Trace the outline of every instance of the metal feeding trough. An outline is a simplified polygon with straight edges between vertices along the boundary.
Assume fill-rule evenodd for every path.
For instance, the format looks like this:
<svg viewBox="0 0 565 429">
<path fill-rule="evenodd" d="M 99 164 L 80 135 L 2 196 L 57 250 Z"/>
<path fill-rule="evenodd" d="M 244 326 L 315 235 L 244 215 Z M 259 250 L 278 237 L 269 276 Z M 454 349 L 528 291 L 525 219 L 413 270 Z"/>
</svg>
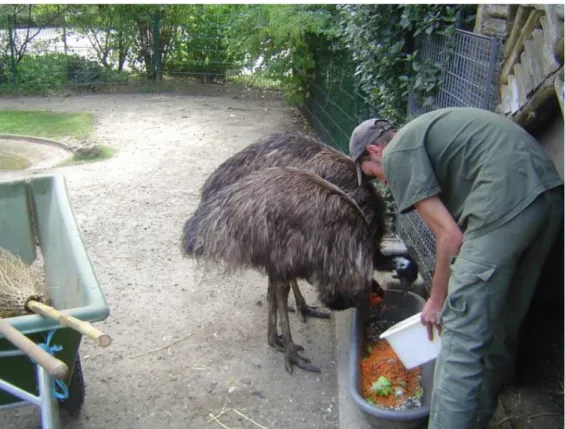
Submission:
<svg viewBox="0 0 565 429">
<path fill-rule="evenodd" d="M 431 398 L 435 360 L 420 366 L 421 374 L 421 383 L 424 392 L 421 401 L 421 406 L 416 408 L 400 410 L 391 410 L 379 407 L 365 400 L 362 395 L 362 384 L 360 363 L 363 353 L 363 345 L 365 338 L 365 328 L 358 311 L 354 308 L 350 341 L 349 366 L 349 389 L 354 403 L 360 410 L 369 424 L 374 428 L 385 429 L 407 429 L 424 428 L 427 422 Z M 384 308 L 379 317 L 379 321 L 386 325 L 391 326 L 421 311 L 425 304 L 425 299 L 414 293 L 388 289 L 384 301 Z"/>
</svg>

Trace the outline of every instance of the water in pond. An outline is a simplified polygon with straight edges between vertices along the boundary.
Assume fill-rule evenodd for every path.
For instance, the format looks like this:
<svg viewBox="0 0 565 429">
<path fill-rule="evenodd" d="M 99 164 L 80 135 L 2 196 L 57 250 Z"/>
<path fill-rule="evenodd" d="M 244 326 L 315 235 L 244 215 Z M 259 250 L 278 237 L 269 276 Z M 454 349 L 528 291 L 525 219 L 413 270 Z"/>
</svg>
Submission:
<svg viewBox="0 0 565 429">
<path fill-rule="evenodd" d="M 4 152 L 0 152 L 0 170 L 23 170 L 29 167 L 31 163 L 27 158 L 17 155 L 10 153 Z"/>
</svg>

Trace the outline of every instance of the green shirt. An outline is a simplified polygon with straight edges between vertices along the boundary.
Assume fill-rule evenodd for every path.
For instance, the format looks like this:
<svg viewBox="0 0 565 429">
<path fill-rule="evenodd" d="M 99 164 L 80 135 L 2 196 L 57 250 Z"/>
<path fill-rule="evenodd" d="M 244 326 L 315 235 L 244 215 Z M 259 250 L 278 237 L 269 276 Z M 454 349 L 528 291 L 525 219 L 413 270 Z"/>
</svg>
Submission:
<svg viewBox="0 0 565 429">
<path fill-rule="evenodd" d="M 467 238 L 484 234 L 509 220 L 532 202 L 540 193 L 563 184 L 553 164 L 539 143 L 521 127 L 506 117 L 485 110 L 474 108 L 445 108 L 421 115 L 401 128 L 383 152 L 382 165 L 392 194 L 402 214 L 413 209 L 416 202 L 431 196 L 439 196 Z"/>
</svg>

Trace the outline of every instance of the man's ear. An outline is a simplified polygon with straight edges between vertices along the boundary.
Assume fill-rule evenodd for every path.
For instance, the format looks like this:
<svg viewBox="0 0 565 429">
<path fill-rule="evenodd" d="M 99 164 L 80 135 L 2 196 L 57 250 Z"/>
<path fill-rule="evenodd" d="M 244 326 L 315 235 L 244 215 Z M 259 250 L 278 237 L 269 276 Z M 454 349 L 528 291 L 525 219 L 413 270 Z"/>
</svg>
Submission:
<svg viewBox="0 0 565 429">
<path fill-rule="evenodd" d="M 381 156 L 382 154 L 382 148 L 383 147 L 371 144 L 367 146 L 366 149 L 370 154 Z"/>
</svg>

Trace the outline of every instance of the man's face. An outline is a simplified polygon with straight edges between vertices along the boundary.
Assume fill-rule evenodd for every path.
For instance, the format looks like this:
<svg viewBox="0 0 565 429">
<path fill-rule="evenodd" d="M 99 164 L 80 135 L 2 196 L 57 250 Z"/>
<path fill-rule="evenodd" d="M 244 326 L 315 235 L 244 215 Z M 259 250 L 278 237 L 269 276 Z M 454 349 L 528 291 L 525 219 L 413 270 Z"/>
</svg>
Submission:
<svg viewBox="0 0 565 429">
<path fill-rule="evenodd" d="M 375 178 L 382 184 L 386 185 L 387 183 L 384 171 L 382 167 L 382 152 L 385 148 L 383 146 L 371 145 L 367 145 L 367 154 L 361 158 L 359 164 L 361 169 L 364 174 L 370 177 Z"/>
</svg>

